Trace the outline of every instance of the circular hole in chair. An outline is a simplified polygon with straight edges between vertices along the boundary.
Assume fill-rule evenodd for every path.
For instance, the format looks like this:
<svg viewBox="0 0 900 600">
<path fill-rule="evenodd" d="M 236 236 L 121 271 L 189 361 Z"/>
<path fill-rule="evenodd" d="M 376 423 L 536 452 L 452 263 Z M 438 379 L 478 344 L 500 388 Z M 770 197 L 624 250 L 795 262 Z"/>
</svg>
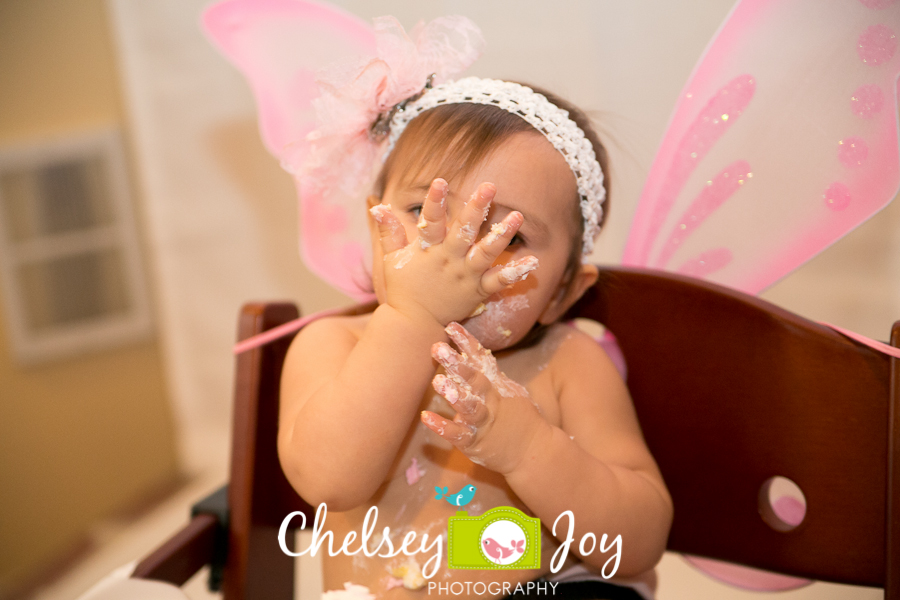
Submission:
<svg viewBox="0 0 900 600">
<path fill-rule="evenodd" d="M 806 512 L 806 500 L 802 491 L 794 481 L 782 476 L 775 476 L 766 480 L 760 488 L 758 501 L 760 514 L 764 522 L 777 531 L 784 532 L 792 530 L 802 523 Z"/>
</svg>

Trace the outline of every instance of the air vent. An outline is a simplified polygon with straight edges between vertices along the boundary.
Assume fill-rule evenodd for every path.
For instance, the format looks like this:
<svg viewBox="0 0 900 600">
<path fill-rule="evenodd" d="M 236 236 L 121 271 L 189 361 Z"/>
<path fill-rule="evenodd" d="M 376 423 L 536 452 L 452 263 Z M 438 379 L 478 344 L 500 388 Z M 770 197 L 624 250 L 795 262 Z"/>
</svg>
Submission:
<svg viewBox="0 0 900 600">
<path fill-rule="evenodd" d="M 7 321 L 15 354 L 23 362 L 28 363 L 74 353 L 110 347 L 146 336 L 150 330 L 150 318 L 121 144 L 118 134 L 106 131 L 44 143 L 5 148 L 0 153 L 0 263 Z"/>
</svg>

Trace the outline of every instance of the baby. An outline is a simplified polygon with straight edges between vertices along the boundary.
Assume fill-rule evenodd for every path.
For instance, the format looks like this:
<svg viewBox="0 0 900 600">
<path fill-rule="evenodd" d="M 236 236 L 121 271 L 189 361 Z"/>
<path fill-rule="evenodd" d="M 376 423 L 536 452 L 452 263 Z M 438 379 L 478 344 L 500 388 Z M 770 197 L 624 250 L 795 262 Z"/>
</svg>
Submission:
<svg viewBox="0 0 900 600">
<path fill-rule="evenodd" d="M 378 305 L 374 312 L 357 316 L 322 318 L 303 329 L 294 340 L 284 365 L 278 446 L 283 469 L 297 492 L 313 506 L 328 505 L 327 527 L 338 545 L 348 532 L 359 531 L 369 507 L 378 506 L 378 527 L 391 526 L 395 548 L 408 531 L 446 539 L 448 518 L 461 509 L 475 516 L 496 506 L 512 506 L 542 520 L 541 570 L 448 570 L 445 551 L 433 582 L 523 582 L 579 570 L 587 577 L 601 572 L 612 551 L 600 552 L 601 535 L 622 536 L 616 580 L 648 577 L 664 549 L 672 517 L 672 504 L 660 474 L 644 442 L 627 389 L 615 367 L 594 339 L 559 320 L 599 276 L 595 266 L 583 262 L 602 223 L 606 199 L 601 170 L 606 154 L 584 114 L 548 93 L 510 83 L 470 78 L 430 89 L 390 115 L 393 147 L 380 172 L 374 195 L 368 199 L 373 252 L 372 281 Z M 341 589 L 346 581 L 362 585 L 381 598 L 424 597 L 428 591 L 401 577 L 417 567 L 407 556 L 371 556 L 325 556 L 324 589 Z M 571 510 L 575 541 L 561 570 L 551 571 L 551 557 L 569 533 L 566 518 L 553 536 L 551 526 L 563 512 Z M 453 493 L 474 485 L 475 497 L 463 508 L 435 498 L 435 488 Z M 601 582 L 594 597 L 641 598 L 630 589 L 605 596 Z M 590 532 L 596 536 L 596 548 L 579 549 L 577 541 Z M 480 101 L 472 89 L 513 102 Z"/>
</svg>

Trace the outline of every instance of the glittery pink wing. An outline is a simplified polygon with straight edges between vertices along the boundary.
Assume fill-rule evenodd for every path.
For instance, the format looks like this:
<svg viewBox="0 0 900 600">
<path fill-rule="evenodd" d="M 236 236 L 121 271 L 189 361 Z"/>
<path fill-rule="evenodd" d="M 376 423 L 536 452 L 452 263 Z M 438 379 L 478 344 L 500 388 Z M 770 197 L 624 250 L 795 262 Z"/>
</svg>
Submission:
<svg viewBox="0 0 900 600">
<path fill-rule="evenodd" d="M 679 99 L 642 194 L 622 262 L 626 264 L 666 269 L 704 278 L 754 294 L 780 279 L 887 205 L 900 187 L 897 123 L 897 81 L 900 68 L 897 34 L 900 30 L 900 3 L 896 0 L 845 0 L 837 3 L 818 0 L 743 0 L 735 7 L 698 64 Z"/>
<path fill-rule="evenodd" d="M 203 16 L 203 26 L 216 47 L 241 71 L 250 84 L 257 103 L 261 133 L 267 149 L 285 165 L 300 165 L 309 148 L 305 137 L 316 125 L 312 101 L 318 94 L 315 78 L 317 71 L 325 65 L 375 55 L 375 37 L 373 27 L 343 10 L 324 4 L 300 0 L 227 0 L 207 8 Z M 321 191 L 302 190 L 300 201 L 302 254 L 308 267 L 331 284 L 361 300 L 371 297 L 360 288 L 368 278 L 365 273 L 368 233 L 363 206 L 357 211 L 362 217 L 350 218 L 344 207 L 326 200 Z"/>
</svg>

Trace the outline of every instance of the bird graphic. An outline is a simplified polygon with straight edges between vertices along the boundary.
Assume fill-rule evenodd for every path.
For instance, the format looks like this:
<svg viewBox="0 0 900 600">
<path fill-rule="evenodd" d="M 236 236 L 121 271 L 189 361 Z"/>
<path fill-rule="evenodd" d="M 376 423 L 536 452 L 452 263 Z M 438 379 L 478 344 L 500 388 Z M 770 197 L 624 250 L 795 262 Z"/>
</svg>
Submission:
<svg viewBox="0 0 900 600">
<path fill-rule="evenodd" d="M 448 487 L 442 487 L 435 486 L 435 490 L 437 493 L 435 499 L 439 500 L 443 498 L 450 504 L 459 507 L 465 506 L 467 504 L 472 500 L 477 489 L 474 485 L 468 485 L 455 494 L 448 494 Z"/>
<path fill-rule="evenodd" d="M 482 542 L 484 546 L 484 550 L 487 555 L 498 561 L 505 559 L 515 553 L 523 553 L 524 549 L 525 540 L 511 541 L 511 548 L 505 547 L 492 538 L 485 538 Z"/>
</svg>

